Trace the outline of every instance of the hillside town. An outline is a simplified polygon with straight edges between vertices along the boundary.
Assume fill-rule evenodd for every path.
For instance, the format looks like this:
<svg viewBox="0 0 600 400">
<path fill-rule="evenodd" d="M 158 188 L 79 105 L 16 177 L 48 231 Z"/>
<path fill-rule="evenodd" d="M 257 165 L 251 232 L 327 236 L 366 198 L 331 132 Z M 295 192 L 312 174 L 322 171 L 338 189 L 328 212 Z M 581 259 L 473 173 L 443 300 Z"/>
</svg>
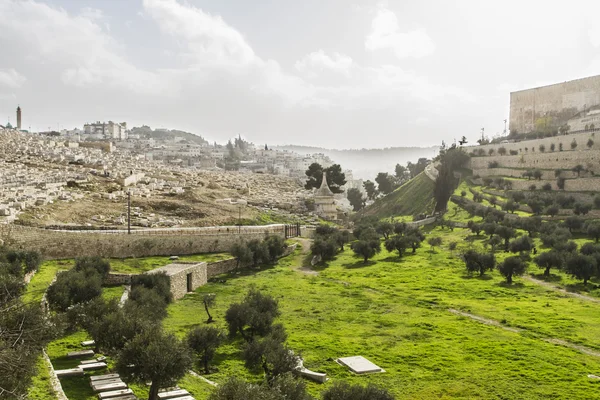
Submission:
<svg viewBox="0 0 600 400">
<path fill-rule="evenodd" d="M 316 162 L 326 168 L 335 163 L 323 154 L 303 156 L 290 151 L 273 150 L 247 142 L 239 137 L 226 145 L 210 144 L 201 138 L 187 133 L 182 137 L 165 130 L 154 131 L 147 127 L 128 130 L 126 123 L 86 124 L 83 130 L 31 133 L 20 129 L 22 112 L 20 106 L 17 111 L 18 124 L 14 129 L 10 123 L 0 127 L 0 185 L 3 189 L 0 198 L 0 219 L 5 222 L 16 221 L 29 209 L 31 220 L 42 219 L 36 225 L 80 223 L 90 226 L 102 225 L 123 226 L 126 220 L 122 205 L 129 195 L 140 203 L 148 199 L 166 197 L 170 199 L 182 198 L 200 188 L 213 189 L 212 202 L 217 207 L 225 207 L 225 213 L 234 214 L 241 205 L 262 212 L 273 212 L 284 217 L 306 215 L 305 223 L 318 222 L 317 218 L 336 219 L 338 215 L 351 209 L 344 194 L 331 194 L 326 212 L 320 205 L 320 198 L 304 188 L 307 167 Z M 76 221 L 46 220 L 44 206 L 63 203 L 85 203 L 86 201 L 107 202 L 114 211 L 108 215 L 90 215 L 87 222 L 84 217 Z M 220 221 L 179 218 L 154 212 L 145 213 L 136 206 L 132 225 L 142 227 L 173 227 L 194 224 L 204 225 Z M 357 187 L 363 190 L 362 180 L 353 180 L 351 170 L 345 170 L 346 182 L 345 188 Z M 156 138 L 149 137 L 142 132 L 155 134 Z"/>
</svg>

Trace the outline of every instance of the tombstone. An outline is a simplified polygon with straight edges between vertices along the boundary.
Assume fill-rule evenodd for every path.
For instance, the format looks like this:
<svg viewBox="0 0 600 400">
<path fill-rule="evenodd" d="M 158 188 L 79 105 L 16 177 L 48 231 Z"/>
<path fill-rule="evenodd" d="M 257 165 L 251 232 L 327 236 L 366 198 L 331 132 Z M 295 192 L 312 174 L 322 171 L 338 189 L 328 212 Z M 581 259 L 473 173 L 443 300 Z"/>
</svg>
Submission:
<svg viewBox="0 0 600 400">
<path fill-rule="evenodd" d="M 169 391 L 163 392 L 159 392 L 157 397 L 161 400 L 172 399 L 179 399 L 185 395 L 189 395 L 189 392 L 183 389 L 178 389 L 176 390 Z"/>
<path fill-rule="evenodd" d="M 95 354 L 93 350 L 83 350 L 79 351 L 69 352 L 67 355 L 68 358 L 84 358 L 92 356 Z"/>
</svg>

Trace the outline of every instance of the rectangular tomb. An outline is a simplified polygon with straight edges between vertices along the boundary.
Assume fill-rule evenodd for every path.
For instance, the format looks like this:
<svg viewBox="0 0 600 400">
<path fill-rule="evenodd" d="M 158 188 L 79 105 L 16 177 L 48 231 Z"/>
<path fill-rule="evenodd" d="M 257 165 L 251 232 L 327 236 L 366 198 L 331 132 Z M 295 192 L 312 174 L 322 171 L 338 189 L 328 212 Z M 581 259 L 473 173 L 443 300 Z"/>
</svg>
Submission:
<svg viewBox="0 0 600 400">
<path fill-rule="evenodd" d="M 383 369 L 361 356 L 354 356 L 352 357 L 337 358 L 337 362 L 349 368 L 353 372 L 357 374 L 363 374 L 372 373 L 385 372 Z"/>
</svg>

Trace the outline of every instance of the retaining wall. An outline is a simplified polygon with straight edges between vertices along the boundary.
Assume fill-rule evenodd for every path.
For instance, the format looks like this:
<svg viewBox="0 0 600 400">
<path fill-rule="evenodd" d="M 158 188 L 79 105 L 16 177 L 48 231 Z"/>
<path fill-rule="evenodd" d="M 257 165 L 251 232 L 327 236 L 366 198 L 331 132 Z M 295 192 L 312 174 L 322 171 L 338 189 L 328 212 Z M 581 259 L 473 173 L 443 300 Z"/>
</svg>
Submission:
<svg viewBox="0 0 600 400">
<path fill-rule="evenodd" d="M 512 156 L 510 155 L 500 156 L 500 155 L 476 157 L 471 157 L 468 163 L 468 168 L 473 170 L 488 169 L 490 162 L 497 162 L 500 168 L 532 169 L 536 168 L 553 170 L 560 168 L 569 170 L 579 164 L 595 172 L 600 172 L 600 150 L 586 150 L 584 151 L 560 151 L 540 153 L 538 152 L 532 153 L 530 152 Z"/>
<path fill-rule="evenodd" d="M 72 258 L 86 256 L 96 256 L 118 258 L 181 255 L 229 251 L 233 244 L 239 241 L 248 241 L 254 239 L 264 239 L 268 234 L 284 237 L 284 230 L 267 227 L 258 227 L 251 231 L 247 229 L 240 231 L 232 230 L 227 233 L 208 233 L 204 231 L 200 234 L 193 230 L 187 231 L 183 230 L 167 235 L 164 230 L 157 234 L 148 231 L 129 235 L 124 233 L 54 231 L 15 225 L 2 225 L 0 229 L 0 239 L 13 247 L 22 249 L 37 250 L 47 259 Z"/>
<path fill-rule="evenodd" d="M 237 259 L 233 258 L 209 263 L 207 263 L 206 270 L 206 279 L 209 279 L 215 276 L 231 272 L 237 269 L 248 267 L 250 265 L 242 265 L 238 266 Z M 137 274 L 109 273 L 102 283 L 105 285 L 130 285 L 133 277 L 139 275 Z M 282 256 L 280 257 L 285 257 L 291 254 L 296 248 L 298 244 L 293 244 L 286 247 Z M 200 264 L 197 262 L 188 262 L 174 261 L 174 263 L 183 264 Z"/>
</svg>

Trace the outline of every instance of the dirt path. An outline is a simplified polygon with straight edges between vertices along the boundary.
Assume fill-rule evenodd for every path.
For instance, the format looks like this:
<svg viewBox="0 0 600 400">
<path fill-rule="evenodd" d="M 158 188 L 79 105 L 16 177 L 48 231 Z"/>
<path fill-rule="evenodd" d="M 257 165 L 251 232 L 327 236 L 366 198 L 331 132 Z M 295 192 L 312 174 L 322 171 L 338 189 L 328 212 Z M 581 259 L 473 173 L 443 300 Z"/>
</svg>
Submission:
<svg viewBox="0 0 600 400">
<path fill-rule="evenodd" d="M 497 321 L 469 313 L 454 309 L 448 309 L 448 311 L 454 314 L 466 317 L 487 325 L 499 327 L 500 328 L 515 333 L 519 333 L 526 330 L 506 326 Z M 582 345 L 575 344 L 561 339 L 553 338 L 540 338 L 544 341 L 553 344 L 559 345 L 573 349 L 585 354 L 596 357 L 600 357 L 600 352 Z"/>
<path fill-rule="evenodd" d="M 296 258 L 294 263 L 293 268 L 302 273 L 308 275 L 317 276 L 318 272 L 309 267 L 302 266 L 304 258 L 310 253 L 310 247 L 312 242 L 310 239 L 302 238 L 297 238 L 295 239 L 301 246 L 301 252 L 300 256 Z"/>
<path fill-rule="evenodd" d="M 454 314 L 466 317 L 475 320 L 484 324 L 489 325 L 495 326 L 514 333 L 519 333 L 523 330 L 517 328 L 513 328 L 502 324 L 500 322 L 482 317 L 455 309 L 449 309 L 448 311 Z"/>
<path fill-rule="evenodd" d="M 571 348 L 579 351 L 585 354 L 597 357 L 600 357 L 600 352 L 594 350 L 584 346 L 568 342 L 560 339 L 552 338 L 547 338 L 543 340 L 550 343 L 559 345 Z"/>
<path fill-rule="evenodd" d="M 562 288 L 556 286 L 548 282 L 543 281 L 537 279 L 530 276 L 524 276 L 522 277 L 532 282 L 537 284 L 548 288 L 554 291 L 560 292 L 569 296 L 575 297 L 580 299 L 593 302 L 600 303 L 600 299 L 593 297 L 572 292 L 570 292 Z"/>
</svg>

